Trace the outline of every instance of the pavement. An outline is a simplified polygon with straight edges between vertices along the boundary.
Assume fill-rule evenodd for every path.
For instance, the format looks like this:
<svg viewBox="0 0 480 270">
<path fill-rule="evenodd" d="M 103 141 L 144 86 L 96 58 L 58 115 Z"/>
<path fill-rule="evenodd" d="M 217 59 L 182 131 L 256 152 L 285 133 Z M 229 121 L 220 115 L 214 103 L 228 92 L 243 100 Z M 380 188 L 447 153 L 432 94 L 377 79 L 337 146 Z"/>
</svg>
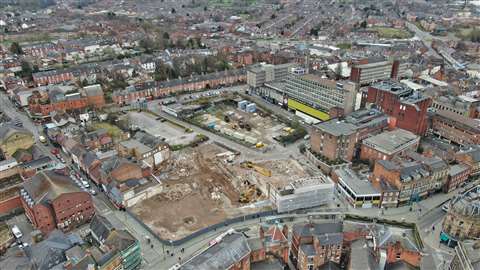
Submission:
<svg viewBox="0 0 480 270">
<path fill-rule="evenodd" d="M 165 245 L 160 242 L 138 222 L 125 212 L 116 210 L 102 192 L 92 198 L 97 212 L 105 216 L 115 226 L 129 230 L 140 242 L 144 260 L 143 269 L 167 269 L 171 266 L 188 258 L 200 252 L 208 246 L 208 242 L 222 232 L 230 228 L 229 226 L 224 229 L 210 232 L 197 237 L 181 245 L 176 246 L 170 245 Z M 437 267 L 446 264 L 443 262 L 451 258 L 451 251 L 439 245 L 438 242 L 442 219 L 445 214 L 439 206 L 462 190 L 457 190 L 456 192 L 445 194 L 438 194 L 414 204 L 410 212 L 410 205 L 397 208 L 391 208 L 385 211 L 377 208 L 367 209 L 356 209 L 336 198 L 334 204 L 339 203 L 349 213 L 373 217 L 381 217 L 394 220 L 404 220 L 408 222 L 415 222 L 418 226 L 425 245 L 426 258 L 431 261 Z M 160 111 L 158 103 L 149 102 L 149 108 L 169 120 L 180 124 L 192 129 L 196 132 L 206 134 L 210 139 L 230 146 L 242 152 L 244 156 L 249 158 L 274 159 L 291 157 L 298 154 L 297 144 L 293 144 L 284 149 L 282 148 L 265 153 L 231 141 L 225 138 L 182 121 Z M 26 128 L 34 134 L 37 141 L 42 128 L 37 126 L 24 114 L 18 111 L 8 99 L 5 94 L 0 92 L 0 101 L 1 109 L 12 119 L 20 119 Z M 234 224 L 232 228 L 255 230 L 262 219 L 254 219 Z M 25 217 L 22 215 L 9 221 L 20 225 L 25 234 L 29 233 L 32 229 Z M 254 97 L 257 102 L 263 102 L 263 106 L 270 106 L 273 112 L 292 117 L 292 114 L 277 106 L 267 103 L 260 98 Z M 48 155 L 58 162 L 56 158 L 50 154 L 50 148 L 38 142 L 39 147 Z M 67 164 L 72 170 L 76 167 L 70 164 L 70 160 L 66 156 Z M 85 175 L 80 172 L 84 178 L 88 179 Z M 323 209 L 318 207 L 317 212 Z M 185 252 L 179 252 L 183 248 Z M 470 183 L 468 187 L 474 184 Z"/>
</svg>

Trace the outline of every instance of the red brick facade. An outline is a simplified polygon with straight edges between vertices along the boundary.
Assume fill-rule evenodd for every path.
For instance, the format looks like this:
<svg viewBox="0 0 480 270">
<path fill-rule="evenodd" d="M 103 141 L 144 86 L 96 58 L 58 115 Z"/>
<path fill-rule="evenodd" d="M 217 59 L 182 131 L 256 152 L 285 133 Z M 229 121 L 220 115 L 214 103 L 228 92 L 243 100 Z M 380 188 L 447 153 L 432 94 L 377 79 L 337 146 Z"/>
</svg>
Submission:
<svg viewBox="0 0 480 270">
<path fill-rule="evenodd" d="M 367 98 L 368 103 L 376 104 L 382 111 L 390 116 L 395 124 L 395 126 L 412 132 L 418 135 L 424 135 L 428 127 L 427 110 L 433 101 L 429 98 L 420 98 L 415 100 L 414 102 L 399 98 L 399 96 L 394 93 L 370 86 L 368 89 Z"/>
<path fill-rule="evenodd" d="M 31 103 L 29 104 L 29 108 L 30 112 L 31 112 L 45 116 L 49 115 L 51 112 L 56 111 L 69 111 L 79 109 L 83 109 L 87 107 L 88 106 L 88 102 L 87 98 L 78 98 L 80 99 L 71 100 L 67 100 L 59 102 L 51 103 L 47 104 L 35 103 Z"/>
<path fill-rule="evenodd" d="M 90 220 L 94 214 L 94 208 L 90 194 L 86 192 L 75 192 L 71 193 L 63 194 L 59 196 L 48 205 L 41 204 L 37 204 L 30 207 L 28 205 L 22 197 L 22 204 L 25 210 L 25 213 L 35 228 L 39 229 L 42 233 L 47 234 L 56 228 L 60 229 L 64 231 L 68 231 Z"/>
</svg>

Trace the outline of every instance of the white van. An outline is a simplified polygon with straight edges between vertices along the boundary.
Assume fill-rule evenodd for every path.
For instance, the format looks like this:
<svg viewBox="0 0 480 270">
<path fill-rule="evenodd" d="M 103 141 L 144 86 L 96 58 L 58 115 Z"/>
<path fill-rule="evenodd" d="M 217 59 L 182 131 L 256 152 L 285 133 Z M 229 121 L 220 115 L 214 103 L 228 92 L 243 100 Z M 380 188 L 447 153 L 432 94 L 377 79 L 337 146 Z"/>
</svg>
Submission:
<svg viewBox="0 0 480 270">
<path fill-rule="evenodd" d="M 11 229 L 11 230 L 14 235 L 16 239 L 20 239 L 23 235 L 21 231 L 20 230 L 17 225 L 14 225 Z"/>
</svg>

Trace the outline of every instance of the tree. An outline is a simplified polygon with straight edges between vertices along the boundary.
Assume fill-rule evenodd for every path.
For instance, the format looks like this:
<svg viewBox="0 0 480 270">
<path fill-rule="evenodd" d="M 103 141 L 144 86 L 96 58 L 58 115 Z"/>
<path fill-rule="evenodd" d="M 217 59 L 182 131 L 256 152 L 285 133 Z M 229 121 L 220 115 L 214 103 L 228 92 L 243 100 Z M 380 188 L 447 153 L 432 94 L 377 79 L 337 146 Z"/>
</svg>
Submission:
<svg viewBox="0 0 480 270">
<path fill-rule="evenodd" d="M 337 76 L 337 78 L 341 78 L 342 77 L 343 67 L 341 62 L 339 62 L 336 67 L 335 70 L 335 72 Z"/>
<path fill-rule="evenodd" d="M 163 39 L 168 39 L 166 40 L 170 39 L 169 33 L 168 32 L 164 32 L 163 35 Z"/>
<path fill-rule="evenodd" d="M 21 63 L 21 67 L 22 69 L 20 73 L 21 76 L 28 79 L 32 80 L 32 73 L 33 71 L 30 63 L 24 60 Z"/>
<path fill-rule="evenodd" d="M 204 8 L 204 11 L 207 11 L 208 9 L 206 5 Z"/>
<path fill-rule="evenodd" d="M 360 25 L 360 27 L 365 28 L 367 27 L 367 22 L 366 21 L 362 21 Z"/>
<path fill-rule="evenodd" d="M 17 42 L 13 42 L 10 47 L 10 51 L 15 54 L 23 54 L 23 51 L 21 47 Z"/>
<path fill-rule="evenodd" d="M 171 14 L 175 14 L 176 12 L 175 8 L 172 8 L 171 10 Z"/>
</svg>

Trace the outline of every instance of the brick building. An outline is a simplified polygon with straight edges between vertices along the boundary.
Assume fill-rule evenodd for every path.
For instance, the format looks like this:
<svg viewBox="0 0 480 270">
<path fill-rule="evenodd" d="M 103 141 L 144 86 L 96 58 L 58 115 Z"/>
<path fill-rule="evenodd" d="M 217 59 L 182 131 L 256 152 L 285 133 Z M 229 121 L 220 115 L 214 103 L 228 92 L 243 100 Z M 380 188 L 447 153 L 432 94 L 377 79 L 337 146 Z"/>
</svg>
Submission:
<svg viewBox="0 0 480 270">
<path fill-rule="evenodd" d="M 19 173 L 19 168 L 18 164 L 15 159 L 11 158 L 0 162 L 0 214 L 7 214 L 18 208 L 22 208 L 21 199 L 20 201 L 19 191 L 23 181 Z"/>
<path fill-rule="evenodd" d="M 311 269 L 316 269 L 329 262 L 339 263 L 343 246 L 343 223 L 323 223 L 321 224 L 311 223 L 305 224 L 295 224 L 292 229 L 291 254 L 298 269 L 304 270 Z"/>
<path fill-rule="evenodd" d="M 368 138 L 363 140 L 361 146 L 360 159 L 365 160 L 372 162 L 376 160 L 390 160 L 394 157 L 402 154 L 412 150 L 416 151 L 418 147 L 420 141 L 420 137 L 406 130 L 400 129 L 396 129 L 391 131 L 386 131 L 377 135 Z"/>
<path fill-rule="evenodd" d="M 400 191 L 398 196 L 398 204 L 402 205 L 417 201 L 428 196 L 435 188 L 435 183 L 431 179 L 431 173 L 425 165 L 418 161 L 411 161 L 401 158 L 397 158 L 394 160 L 377 160 L 371 177 L 372 182 L 386 181 Z M 379 186 L 378 184 L 374 184 L 375 186 Z"/>
<path fill-rule="evenodd" d="M 459 145 L 480 144 L 480 121 L 473 119 L 457 114 L 453 112 L 438 110 L 433 116 L 431 120 L 431 129 L 433 134 L 439 137 L 444 138 Z"/>
<path fill-rule="evenodd" d="M 323 156 L 330 160 L 342 159 L 350 162 L 354 157 L 358 157 L 361 141 L 369 136 L 376 134 L 387 128 L 388 124 L 388 117 L 376 110 L 372 109 L 370 110 L 361 110 L 353 112 L 343 119 L 334 119 L 324 122 L 315 125 L 312 130 L 310 140 L 311 150 L 315 153 Z"/>
<path fill-rule="evenodd" d="M 452 166 L 451 165 L 448 175 L 448 179 L 446 184 L 444 187 L 444 191 L 446 192 L 450 192 L 462 185 L 468 178 L 470 175 L 470 168 L 468 165 L 462 164 L 457 164 Z"/>
<path fill-rule="evenodd" d="M 478 145 L 471 145 L 466 148 L 461 150 L 455 154 L 455 160 L 460 163 L 467 164 L 470 168 L 470 176 L 472 177 L 476 177 L 480 175 L 480 146 Z"/>
<path fill-rule="evenodd" d="M 431 98 L 423 96 L 420 93 L 408 88 L 397 82 L 391 81 L 384 81 L 371 85 L 368 89 L 367 94 L 362 96 L 362 99 L 365 99 L 367 104 L 374 104 L 383 112 L 390 116 L 394 126 L 404 129 L 419 135 L 424 135 L 428 127 L 427 110 L 431 104 Z"/>
<path fill-rule="evenodd" d="M 94 216 L 94 209 L 90 194 L 76 186 L 72 180 L 62 172 L 50 170 L 48 171 L 43 171 L 34 176 L 31 180 L 24 182 L 23 187 L 20 192 L 22 203 L 26 216 L 35 228 L 39 229 L 42 233 L 47 234 L 57 228 L 64 231 L 68 231 L 89 221 Z"/>
<path fill-rule="evenodd" d="M 204 89 L 216 88 L 222 86 L 232 85 L 246 82 L 246 72 L 242 68 L 237 70 L 233 70 L 207 74 L 188 79 L 177 79 L 168 81 L 156 82 L 147 82 L 130 86 L 123 90 L 115 91 L 112 96 L 113 102 L 120 104 L 128 104 L 143 100 L 164 97 L 172 94 L 191 91 L 198 91 Z"/>
<path fill-rule="evenodd" d="M 98 90 L 86 91 L 83 93 L 76 92 L 72 93 L 64 93 L 55 89 L 48 92 L 44 92 L 34 91 L 28 99 L 28 105 L 31 113 L 37 116 L 46 116 L 55 111 L 65 112 L 83 110 L 90 106 L 96 108 L 101 108 L 105 103 L 103 92 Z"/>
</svg>

